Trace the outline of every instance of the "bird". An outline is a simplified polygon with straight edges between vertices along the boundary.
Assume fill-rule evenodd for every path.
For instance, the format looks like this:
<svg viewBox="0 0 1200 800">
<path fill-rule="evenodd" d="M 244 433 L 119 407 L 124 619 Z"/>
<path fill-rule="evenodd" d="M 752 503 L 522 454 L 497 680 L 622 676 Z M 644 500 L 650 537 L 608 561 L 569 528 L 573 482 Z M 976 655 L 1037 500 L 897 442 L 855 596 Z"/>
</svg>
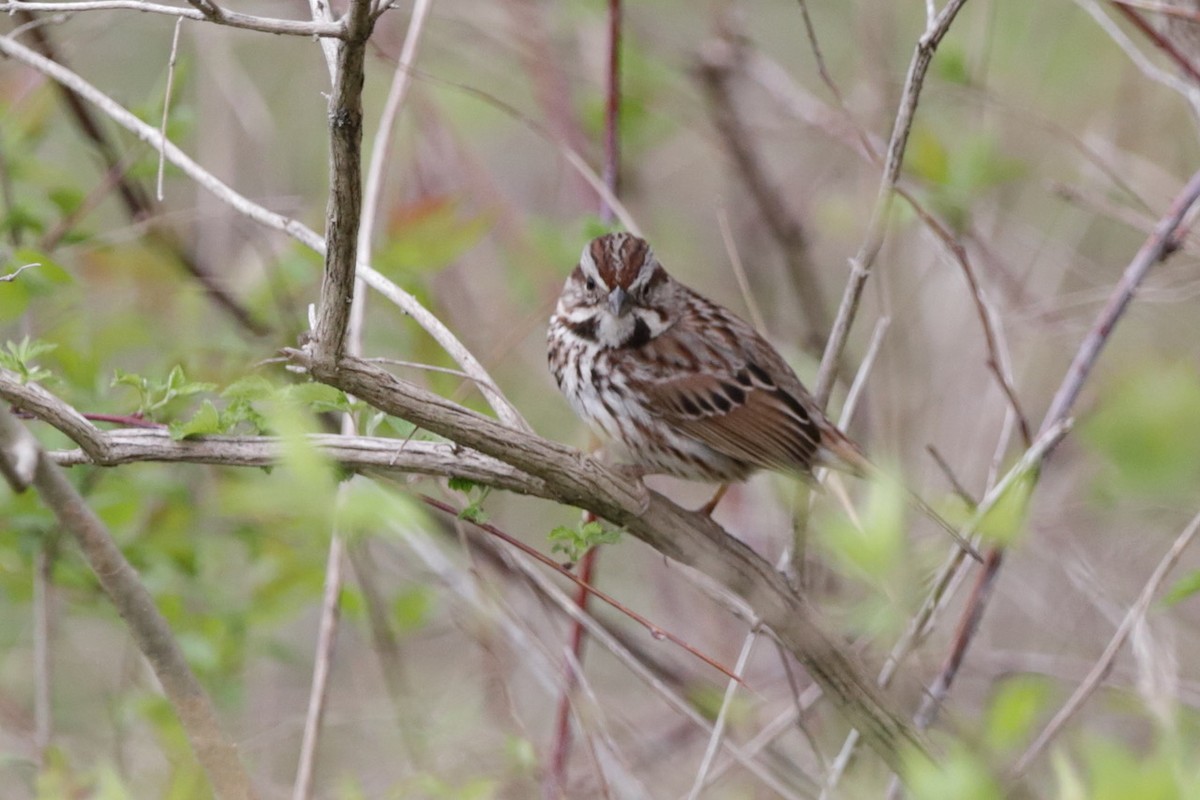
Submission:
<svg viewBox="0 0 1200 800">
<path fill-rule="evenodd" d="M 874 471 L 859 447 L 830 421 L 780 353 L 745 320 L 670 276 L 646 240 L 623 231 L 599 236 L 585 246 L 560 295 L 548 330 L 548 360 L 551 373 L 571 407 L 637 475 L 662 474 L 725 485 L 743 481 L 758 470 L 777 471 L 811 480 L 814 468 L 823 465 L 861 476 Z"/>
<path fill-rule="evenodd" d="M 832 423 L 784 358 L 755 328 L 728 309 L 671 277 L 645 240 L 628 232 L 612 232 L 589 241 L 565 282 L 547 331 L 548 367 L 572 409 L 606 442 L 628 471 L 639 477 L 656 474 L 721 484 L 715 494 L 699 511 L 710 516 L 731 483 L 742 482 L 759 470 L 787 473 L 812 482 L 815 468 L 826 467 L 860 477 L 893 480 L 867 458 L 860 447 Z M 903 487 L 912 504 L 942 528 L 975 560 L 983 560 L 977 549 L 914 492 Z"/>
</svg>

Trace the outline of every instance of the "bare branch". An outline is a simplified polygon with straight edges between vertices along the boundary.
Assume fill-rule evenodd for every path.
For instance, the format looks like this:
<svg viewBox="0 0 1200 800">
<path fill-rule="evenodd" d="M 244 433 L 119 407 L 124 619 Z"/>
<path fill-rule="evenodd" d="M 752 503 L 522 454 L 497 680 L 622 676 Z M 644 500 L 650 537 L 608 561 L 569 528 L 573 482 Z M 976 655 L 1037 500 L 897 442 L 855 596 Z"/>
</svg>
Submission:
<svg viewBox="0 0 1200 800">
<path fill-rule="evenodd" d="M 347 39 L 338 50 L 337 65 L 328 107 L 330 131 L 329 193 L 326 213 L 325 264 L 312 346 L 319 358 L 336 360 L 345 353 L 347 328 L 356 274 L 358 229 L 361 210 L 361 146 L 363 127 L 362 92 L 364 77 L 366 46 L 372 27 L 369 0 L 351 0 L 346 17 Z"/>
<path fill-rule="evenodd" d="M 0 282 L 10 282 L 15 281 L 20 274 L 26 270 L 29 269 L 41 266 L 41 263 L 30 263 L 19 266 L 14 272 L 1 276 L 0 277 Z"/>
<path fill-rule="evenodd" d="M 900 104 L 889 143 L 883 173 L 863 244 L 851 262 L 851 273 L 821 363 L 814 391 L 814 396 L 820 406 L 827 405 L 836 377 L 837 369 L 867 281 L 883 242 L 894 189 L 899 178 L 909 135 L 926 73 L 938 46 L 966 0 L 950 0 L 929 24 L 917 43 L 910 63 Z"/>
<path fill-rule="evenodd" d="M 889 765 L 898 768 L 906 748 L 924 749 L 924 744 L 877 694 L 862 672 L 821 629 L 806 601 L 794 592 L 784 576 L 705 515 L 689 512 L 569 447 L 514 430 L 410 384 L 355 358 L 348 358 L 335 365 L 313 361 L 310 354 L 292 350 L 289 355 L 321 381 L 336 386 L 374 406 L 541 478 L 558 501 L 586 509 L 620 526 L 669 557 L 707 573 L 745 597 L 762 620 L 800 660 L 838 708 Z"/>
<path fill-rule="evenodd" d="M 324 715 L 333 651 L 340 614 L 340 599 L 343 582 L 344 542 L 336 531 L 331 538 L 327 562 L 313 674 L 301 746 L 299 763 L 293 789 L 293 800 L 309 800 L 312 796 L 315 771 L 317 744 Z M 342 491 L 339 486 L 339 500 Z"/>
<path fill-rule="evenodd" d="M 216 15 L 209 15 L 196 8 L 186 8 L 136 0 L 84 0 L 80 2 L 0 2 L 0 13 L 9 13 L 21 11 L 71 13 L 96 10 L 128 10 L 154 13 L 216 23 L 221 25 L 269 33 L 307 37 L 314 36 L 339 39 L 345 37 L 345 26 L 340 22 L 314 22 L 261 17 L 223 10 Z"/>
</svg>

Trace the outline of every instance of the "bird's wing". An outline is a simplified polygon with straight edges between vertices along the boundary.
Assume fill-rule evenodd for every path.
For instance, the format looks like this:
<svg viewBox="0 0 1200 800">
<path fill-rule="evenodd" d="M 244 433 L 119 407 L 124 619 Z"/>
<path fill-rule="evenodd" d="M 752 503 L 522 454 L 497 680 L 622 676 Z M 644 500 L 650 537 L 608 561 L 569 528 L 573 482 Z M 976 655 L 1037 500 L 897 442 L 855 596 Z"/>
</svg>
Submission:
<svg viewBox="0 0 1200 800">
<path fill-rule="evenodd" d="M 769 469 L 800 473 L 808 473 L 822 443 L 821 428 L 807 405 L 797 394 L 804 391 L 790 369 L 763 339 L 746 326 L 733 341 L 726 340 L 714 349 L 710 338 L 708 352 L 695 371 L 675 372 L 669 377 L 652 377 L 645 372 L 630 386 L 643 395 L 648 409 L 681 432 L 730 457 Z"/>
</svg>

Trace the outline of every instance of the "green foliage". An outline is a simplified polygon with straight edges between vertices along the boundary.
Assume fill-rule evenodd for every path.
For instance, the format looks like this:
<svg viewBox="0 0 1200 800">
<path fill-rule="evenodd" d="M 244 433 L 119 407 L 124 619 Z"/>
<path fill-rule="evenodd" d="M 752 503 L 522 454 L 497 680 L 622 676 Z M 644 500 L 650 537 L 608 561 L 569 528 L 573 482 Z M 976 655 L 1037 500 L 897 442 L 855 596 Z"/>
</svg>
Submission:
<svg viewBox="0 0 1200 800">
<path fill-rule="evenodd" d="M 1046 680 L 1030 676 L 1019 676 L 1007 679 L 1000 683 L 990 704 L 984 722 L 985 740 L 991 751 L 998 753 L 1008 752 L 1022 745 L 1026 742 L 1050 699 L 1050 688 Z"/>
<path fill-rule="evenodd" d="M 580 523 L 579 527 L 557 526 L 548 534 L 552 552 L 565 556 L 569 563 L 577 563 L 590 548 L 602 544 L 613 544 L 617 542 L 622 532 L 620 528 L 607 528 L 602 522 L 593 520 L 585 523 Z"/>
<path fill-rule="evenodd" d="M 872 582 L 878 582 L 892 572 L 903 556 L 907 502 L 902 486 L 896 481 L 889 479 L 872 481 L 865 508 L 861 515 L 861 528 L 846 516 L 840 515 L 822 521 L 819 527 L 821 541 L 827 550 L 842 567 Z"/>
<path fill-rule="evenodd" d="M 26 335 L 18 344 L 8 340 L 0 351 L 0 366 L 18 374 L 22 383 L 44 382 L 53 377 L 51 372 L 34 363 L 38 356 L 54 351 L 58 345 L 38 340 L 32 340 Z"/>
<path fill-rule="evenodd" d="M 1016 477 L 979 521 L 977 532 L 985 539 L 1000 546 L 1006 546 L 1016 543 L 1024 529 L 1028 514 L 1028 505 L 1036 480 L 1036 476 L 1028 472 Z"/>
<path fill-rule="evenodd" d="M 996 139 L 986 134 L 964 134 L 958 130 L 942 135 L 929 127 L 918 124 L 913 128 L 906 165 L 910 172 L 927 184 L 931 209 L 948 221 L 953 230 L 963 230 L 969 222 L 969 209 L 975 206 L 981 193 L 1007 183 L 1021 176 L 1024 170 L 1022 163 L 1003 154 Z"/>
<path fill-rule="evenodd" d="M 936 764 L 921 755 L 913 756 L 908 762 L 906 772 L 906 785 L 913 800 L 1002 800 L 1004 795 L 998 783 L 978 753 L 973 752 L 962 744 L 955 743 L 948 748 L 948 752 L 940 756 Z"/>
<path fill-rule="evenodd" d="M 467 496 L 469 503 L 458 514 L 458 518 L 478 524 L 485 524 L 488 520 L 488 515 L 481 506 L 492 491 L 492 487 L 480 485 L 468 479 L 457 477 L 449 478 L 449 485 L 452 490 L 459 491 Z"/>
<path fill-rule="evenodd" d="M 327 385 L 309 382 L 278 387 L 262 376 L 252 375 L 236 381 L 219 394 L 226 402 L 220 410 L 209 400 L 204 400 L 196 412 L 186 420 L 172 422 L 169 427 L 172 437 L 178 439 L 201 435 L 230 433 L 241 427 L 252 433 L 270 433 L 269 412 L 264 410 L 283 403 L 315 413 L 353 413 L 361 408 L 361 404 L 352 403 L 344 393 Z"/>
<path fill-rule="evenodd" d="M 419 800 L 490 800 L 497 796 L 498 784 L 495 780 L 478 777 L 461 778 L 452 782 L 446 779 L 431 774 L 419 775 L 411 781 L 407 781 L 396 789 L 389 797 Z"/>
<path fill-rule="evenodd" d="M 188 381 L 181 366 L 177 365 L 171 369 L 166 378 L 148 378 L 132 373 L 128 373 L 117 369 L 111 386 L 129 386 L 137 393 L 138 399 L 137 415 L 154 419 L 174 400 L 200 393 L 212 391 L 216 388 L 215 383 Z"/>
<path fill-rule="evenodd" d="M 1194 570 L 1176 581 L 1172 585 L 1164 594 L 1160 605 L 1167 606 L 1175 605 L 1195 595 L 1200 589 L 1200 570 Z"/>
<path fill-rule="evenodd" d="M 1104 395 L 1096 412 L 1080 429 L 1085 441 L 1107 460 L 1111 470 L 1101 476 L 1102 486 L 1118 494 L 1133 493 L 1143 496 L 1161 498 L 1193 493 L 1195 484 L 1200 478 L 1200 375 L 1192 364 L 1175 365 L 1151 364 L 1128 375 Z"/>
<path fill-rule="evenodd" d="M 429 587 L 421 585 L 415 585 L 397 593 L 392 604 L 392 619 L 401 633 L 422 629 L 427 623 L 434 606 L 434 595 Z"/>
<path fill-rule="evenodd" d="M 21 271 L 10 280 L 0 281 L 0 321 L 19 318 L 34 300 L 45 297 L 70 282 L 71 278 L 64 268 L 46 252 L 29 248 L 16 248 L 10 257 L 0 259 L 0 275 L 10 275 Z"/>
<path fill-rule="evenodd" d="M 388 225 L 389 241 L 376 257 L 377 268 L 389 274 L 410 275 L 437 271 L 453 262 L 476 245 L 491 225 L 490 219 L 482 215 L 462 216 L 457 200 L 440 197 L 399 208 L 393 213 Z"/>
</svg>

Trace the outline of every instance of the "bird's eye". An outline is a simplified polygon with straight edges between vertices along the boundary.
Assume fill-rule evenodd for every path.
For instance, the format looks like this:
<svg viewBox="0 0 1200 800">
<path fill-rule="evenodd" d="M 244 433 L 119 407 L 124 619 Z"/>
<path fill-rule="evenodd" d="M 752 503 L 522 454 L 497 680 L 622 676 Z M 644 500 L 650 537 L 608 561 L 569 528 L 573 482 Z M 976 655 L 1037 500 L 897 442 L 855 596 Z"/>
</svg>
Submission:
<svg viewBox="0 0 1200 800">
<path fill-rule="evenodd" d="M 586 281 L 585 286 L 588 291 L 594 291 L 596 288 L 596 282 L 592 277 L 588 277 Z"/>
</svg>

